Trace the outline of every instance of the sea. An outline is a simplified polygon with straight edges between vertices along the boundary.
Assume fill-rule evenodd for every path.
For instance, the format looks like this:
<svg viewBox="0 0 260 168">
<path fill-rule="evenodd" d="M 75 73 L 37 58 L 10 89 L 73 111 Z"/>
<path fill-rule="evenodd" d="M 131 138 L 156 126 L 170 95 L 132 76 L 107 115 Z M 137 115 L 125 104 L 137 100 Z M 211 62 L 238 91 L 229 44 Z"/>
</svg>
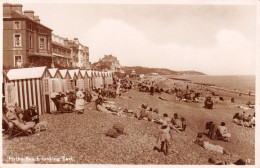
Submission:
<svg viewBox="0 0 260 168">
<path fill-rule="evenodd" d="M 191 80 L 191 82 L 196 83 L 202 83 L 209 84 L 213 85 L 217 87 L 240 92 L 247 93 L 252 92 L 250 93 L 255 94 L 255 88 L 256 76 L 254 75 L 231 75 L 227 76 L 199 75 L 177 75 L 179 76 L 174 76 L 175 78 L 186 79 Z"/>
</svg>

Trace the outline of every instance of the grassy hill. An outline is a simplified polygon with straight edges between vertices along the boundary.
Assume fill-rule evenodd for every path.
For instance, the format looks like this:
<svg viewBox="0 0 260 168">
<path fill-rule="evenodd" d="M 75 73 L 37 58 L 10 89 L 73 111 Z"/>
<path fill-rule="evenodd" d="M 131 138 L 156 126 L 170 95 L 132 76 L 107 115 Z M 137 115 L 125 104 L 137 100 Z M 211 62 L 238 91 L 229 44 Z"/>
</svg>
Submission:
<svg viewBox="0 0 260 168">
<path fill-rule="evenodd" d="M 123 68 L 126 73 L 126 74 L 130 74 L 134 68 L 134 70 L 135 70 L 137 74 L 142 74 L 157 73 L 161 75 L 205 75 L 204 73 L 196 71 L 174 71 L 169 69 L 163 68 L 151 68 L 139 66 L 135 66 L 131 67 L 126 66 L 124 67 Z"/>
</svg>

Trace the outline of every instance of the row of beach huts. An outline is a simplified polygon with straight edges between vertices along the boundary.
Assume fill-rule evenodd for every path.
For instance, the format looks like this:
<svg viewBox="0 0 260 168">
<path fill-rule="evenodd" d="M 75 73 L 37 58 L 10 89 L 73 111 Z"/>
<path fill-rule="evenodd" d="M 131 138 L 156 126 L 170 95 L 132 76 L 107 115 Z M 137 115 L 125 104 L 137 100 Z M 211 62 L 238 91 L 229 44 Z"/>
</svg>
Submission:
<svg viewBox="0 0 260 168">
<path fill-rule="evenodd" d="M 40 115 L 46 113 L 51 113 L 57 109 L 51 99 L 52 94 L 55 93 L 70 91 L 75 91 L 76 86 L 81 90 L 86 91 L 95 88 L 102 88 L 109 85 L 113 84 L 113 72 L 102 72 L 89 70 L 85 70 L 75 69 L 71 70 L 54 68 L 49 69 L 46 67 L 35 67 L 31 68 L 12 69 L 3 75 L 3 95 L 8 106 L 12 106 L 16 103 L 23 109 L 28 109 L 32 105 L 36 105 L 37 110 Z"/>
</svg>

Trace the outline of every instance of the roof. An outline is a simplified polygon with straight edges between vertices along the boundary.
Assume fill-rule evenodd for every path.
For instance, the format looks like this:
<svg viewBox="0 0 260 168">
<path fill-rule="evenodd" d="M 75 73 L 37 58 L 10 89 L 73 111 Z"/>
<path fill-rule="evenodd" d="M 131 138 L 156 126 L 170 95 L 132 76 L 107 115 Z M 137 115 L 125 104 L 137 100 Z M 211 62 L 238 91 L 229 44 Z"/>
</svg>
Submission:
<svg viewBox="0 0 260 168">
<path fill-rule="evenodd" d="M 51 68 L 53 69 L 48 69 L 49 72 L 52 78 L 54 78 L 57 72 L 58 72 L 58 68 Z"/>
<path fill-rule="evenodd" d="M 40 23 L 25 15 L 15 10 L 12 10 L 12 12 L 14 12 L 19 15 L 23 18 L 27 19 L 34 22 L 35 23 L 44 27 L 52 31 L 53 30 L 48 27 Z"/>
<path fill-rule="evenodd" d="M 68 71 L 67 69 L 62 69 L 64 70 L 59 70 L 60 74 L 61 74 L 62 78 L 65 78 Z"/>
<path fill-rule="evenodd" d="M 83 78 L 84 76 L 85 78 L 86 71 L 87 70 L 80 70 L 80 72 Z"/>
<path fill-rule="evenodd" d="M 73 78 L 77 75 L 76 74 L 74 70 L 68 70 L 69 74 L 72 80 L 73 79 L 75 79 Z"/>
<path fill-rule="evenodd" d="M 43 75 L 46 69 L 46 67 L 35 67 L 31 68 L 26 68 L 14 69 L 10 69 L 8 73 L 7 74 L 8 79 L 11 80 L 29 79 L 37 78 L 41 78 Z"/>
<path fill-rule="evenodd" d="M 88 69 L 87 74 L 88 77 L 92 77 L 92 72 L 93 71 L 89 70 Z"/>
<path fill-rule="evenodd" d="M 102 77 L 103 75 L 103 73 L 101 72 L 99 72 L 99 77 Z"/>
</svg>

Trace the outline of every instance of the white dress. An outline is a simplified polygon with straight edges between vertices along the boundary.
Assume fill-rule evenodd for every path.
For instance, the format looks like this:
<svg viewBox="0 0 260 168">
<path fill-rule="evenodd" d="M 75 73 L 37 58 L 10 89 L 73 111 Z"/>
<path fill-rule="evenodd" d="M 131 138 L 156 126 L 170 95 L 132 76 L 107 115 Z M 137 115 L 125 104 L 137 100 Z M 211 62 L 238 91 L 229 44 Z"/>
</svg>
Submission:
<svg viewBox="0 0 260 168">
<path fill-rule="evenodd" d="M 75 109 L 78 110 L 83 110 L 85 105 L 84 99 L 82 98 L 84 98 L 84 94 L 80 91 L 77 91 L 76 96 L 77 97 L 76 101 L 76 105 Z"/>
</svg>

